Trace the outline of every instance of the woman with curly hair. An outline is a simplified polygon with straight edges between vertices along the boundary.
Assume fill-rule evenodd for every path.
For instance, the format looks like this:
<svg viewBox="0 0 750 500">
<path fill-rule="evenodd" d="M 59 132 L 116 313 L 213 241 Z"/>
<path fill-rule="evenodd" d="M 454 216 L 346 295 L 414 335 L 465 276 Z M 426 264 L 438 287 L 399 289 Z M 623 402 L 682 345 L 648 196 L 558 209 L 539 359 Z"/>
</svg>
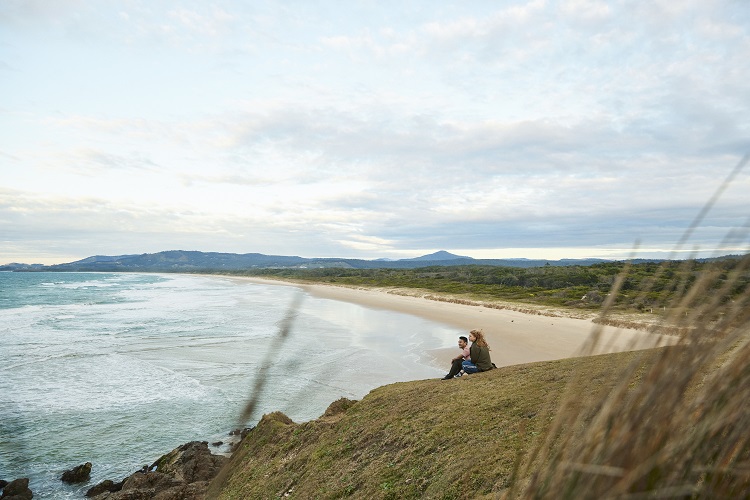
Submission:
<svg viewBox="0 0 750 500">
<path fill-rule="evenodd" d="M 463 371 L 469 374 L 490 370 L 496 367 L 491 361 L 490 352 L 490 348 L 485 339 L 482 330 L 472 330 L 469 334 L 469 339 L 472 343 L 470 349 L 470 360 L 463 361 L 462 365 Z"/>
</svg>

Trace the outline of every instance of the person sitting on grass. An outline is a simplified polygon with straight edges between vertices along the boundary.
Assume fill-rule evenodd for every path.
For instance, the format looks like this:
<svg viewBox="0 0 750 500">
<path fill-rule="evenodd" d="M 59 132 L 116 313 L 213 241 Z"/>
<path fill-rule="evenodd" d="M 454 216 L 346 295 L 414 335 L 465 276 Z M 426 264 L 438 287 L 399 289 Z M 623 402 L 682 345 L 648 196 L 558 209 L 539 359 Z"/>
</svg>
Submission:
<svg viewBox="0 0 750 500">
<path fill-rule="evenodd" d="M 470 349 L 470 360 L 463 360 L 462 365 L 463 371 L 468 374 L 486 371 L 495 368 L 490 356 L 490 348 L 485 339 L 482 330 L 472 330 L 469 334 L 469 339 L 472 343 Z"/>
<path fill-rule="evenodd" d="M 458 346 L 461 350 L 461 354 L 460 354 L 451 360 L 452 365 L 450 370 L 448 374 L 442 380 L 447 380 L 452 378 L 455 376 L 462 376 L 462 362 L 470 359 L 470 354 L 468 346 L 468 339 L 464 336 L 460 336 L 458 342 Z"/>
</svg>

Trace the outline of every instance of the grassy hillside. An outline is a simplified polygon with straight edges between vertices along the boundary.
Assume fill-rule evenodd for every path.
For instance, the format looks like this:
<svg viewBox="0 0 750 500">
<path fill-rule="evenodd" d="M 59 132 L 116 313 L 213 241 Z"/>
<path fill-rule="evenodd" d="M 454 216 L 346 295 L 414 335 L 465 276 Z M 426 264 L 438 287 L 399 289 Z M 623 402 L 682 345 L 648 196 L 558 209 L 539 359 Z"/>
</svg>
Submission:
<svg viewBox="0 0 750 500">
<path fill-rule="evenodd" d="M 567 463 L 565 477 L 584 472 L 595 478 L 604 473 L 619 479 L 624 475 L 619 465 L 567 462 L 553 444 L 544 455 L 544 442 L 550 437 L 559 444 L 565 443 L 565 436 L 580 435 L 594 429 L 601 431 L 602 404 L 615 394 L 615 401 L 638 400 L 644 377 L 665 359 L 687 355 L 683 347 L 588 357 L 510 367 L 448 381 L 430 380 L 394 384 L 378 388 L 358 402 L 338 400 L 316 421 L 296 424 L 280 413 L 266 415 L 244 440 L 224 474 L 213 484 L 213 494 L 225 499 L 256 498 L 441 498 L 491 498 L 514 496 L 558 498 L 565 496 L 552 481 L 533 477 L 541 470 L 551 470 Z M 686 384 L 686 402 L 701 392 L 708 371 L 703 367 Z M 679 417 L 671 428 L 669 420 L 655 423 L 665 431 L 699 439 L 691 429 L 680 429 Z M 731 476 L 730 492 L 750 494 L 747 474 L 743 477 Z M 747 438 L 729 462 L 748 460 Z M 580 439 L 576 445 L 589 448 L 607 443 L 602 434 L 592 444 Z M 689 489 L 706 482 L 705 470 L 687 484 Z M 558 428 L 560 414 L 576 417 L 564 424 L 570 428 Z M 624 394 L 619 392 L 624 380 L 612 375 L 629 372 Z M 722 436 L 712 444 L 720 447 L 725 440 L 734 442 L 736 436 Z M 637 448 L 637 433 L 632 433 L 633 440 L 620 443 Z M 598 497 L 573 491 L 567 498 Z M 660 479 L 655 476 L 647 490 L 658 488 Z M 659 408 L 653 407 L 653 418 L 663 418 Z M 738 424 L 749 422 L 746 409 Z M 654 432 L 651 437 L 657 441 L 666 434 Z M 531 486 L 535 494 L 521 494 Z M 717 448 L 711 453 L 721 456 Z"/>
<path fill-rule="evenodd" d="M 534 439 L 549 427 L 552 413 L 558 406 L 566 384 L 577 371 L 589 374 L 577 384 L 581 394 L 597 393 L 603 386 L 612 387 L 615 382 L 609 375 L 613 370 L 650 354 L 625 353 L 509 367 L 449 381 L 431 380 L 393 384 L 375 389 L 359 402 L 337 401 L 319 420 L 295 425 L 281 414 L 267 415 L 245 439 L 232 460 L 231 473 L 226 479 L 221 498 L 277 498 L 290 490 L 294 498 L 337 498 L 349 496 L 360 498 L 462 498 L 489 495 L 509 486 L 517 458 L 529 450 Z"/>
</svg>

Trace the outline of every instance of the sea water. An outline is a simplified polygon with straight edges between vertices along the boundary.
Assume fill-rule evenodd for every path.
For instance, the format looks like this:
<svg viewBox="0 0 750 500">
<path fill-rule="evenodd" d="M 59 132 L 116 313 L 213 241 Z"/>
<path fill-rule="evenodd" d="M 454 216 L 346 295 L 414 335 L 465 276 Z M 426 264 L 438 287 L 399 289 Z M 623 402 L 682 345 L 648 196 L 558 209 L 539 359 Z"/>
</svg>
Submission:
<svg viewBox="0 0 750 500">
<path fill-rule="evenodd" d="M 118 481 L 180 445 L 193 440 L 228 443 L 231 430 L 255 424 L 265 412 L 282 411 L 297 422 L 318 418 L 332 401 L 342 397 L 358 399 L 377 386 L 399 381 L 438 377 L 446 371 L 423 355 L 429 349 L 451 346 L 458 332 L 453 328 L 408 315 L 309 296 L 296 287 L 259 284 L 237 279 L 191 275 L 111 273 L 0 273 L 0 479 L 28 478 L 36 498 L 82 498 L 87 489 L 106 478 Z M 93 462 L 90 482 L 71 487 L 60 481 L 61 472 L 86 462 Z M 255 413 L 245 422 L 238 421 L 258 376 L 266 382 Z M 277 340 L 292 303 L 300 295 L 288 339 L 279 345 Z M 211 451 L 228 453 L 228 444 L 216 444 Z"/>
</svg>

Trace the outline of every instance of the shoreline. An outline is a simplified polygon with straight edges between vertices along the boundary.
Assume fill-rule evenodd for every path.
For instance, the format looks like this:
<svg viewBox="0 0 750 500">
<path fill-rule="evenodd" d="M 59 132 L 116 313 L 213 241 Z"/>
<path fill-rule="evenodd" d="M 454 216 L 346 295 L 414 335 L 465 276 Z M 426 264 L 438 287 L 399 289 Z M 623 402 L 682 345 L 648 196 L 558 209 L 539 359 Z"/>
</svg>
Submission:
<svg viewBox="0 0 750 500">
<path fill-rule="evenodd" d="M 370 308 L 386 310 L 420 317 L 461 329 L 466 334 L 473 329 L 482 329 L 492 349 L 492 360 L 498 367 L 590 355 L 645 349 L 675 344 L 679 337 L 652 333 L 647 331 L 596 324 L 590 319 L 545 312 L 541 309 L 505 308 L 495 308 L 463 301 L 438 300 L 421 296 L 402 294 L 383 289 L 368 289 L 317 283 L 307 283 L 252 277 L 216 275 L 265 285 L 290 286 L 299 288 L 313 297 L 352 303 Z M 456 347 L 436 346 L 426 354 L 434 358 L 437 365 L 448 367 L 449 361 L 458 352 Z M 598 331 L 597 341 L 593 342 L 592 332 Z"/>
</svg>

